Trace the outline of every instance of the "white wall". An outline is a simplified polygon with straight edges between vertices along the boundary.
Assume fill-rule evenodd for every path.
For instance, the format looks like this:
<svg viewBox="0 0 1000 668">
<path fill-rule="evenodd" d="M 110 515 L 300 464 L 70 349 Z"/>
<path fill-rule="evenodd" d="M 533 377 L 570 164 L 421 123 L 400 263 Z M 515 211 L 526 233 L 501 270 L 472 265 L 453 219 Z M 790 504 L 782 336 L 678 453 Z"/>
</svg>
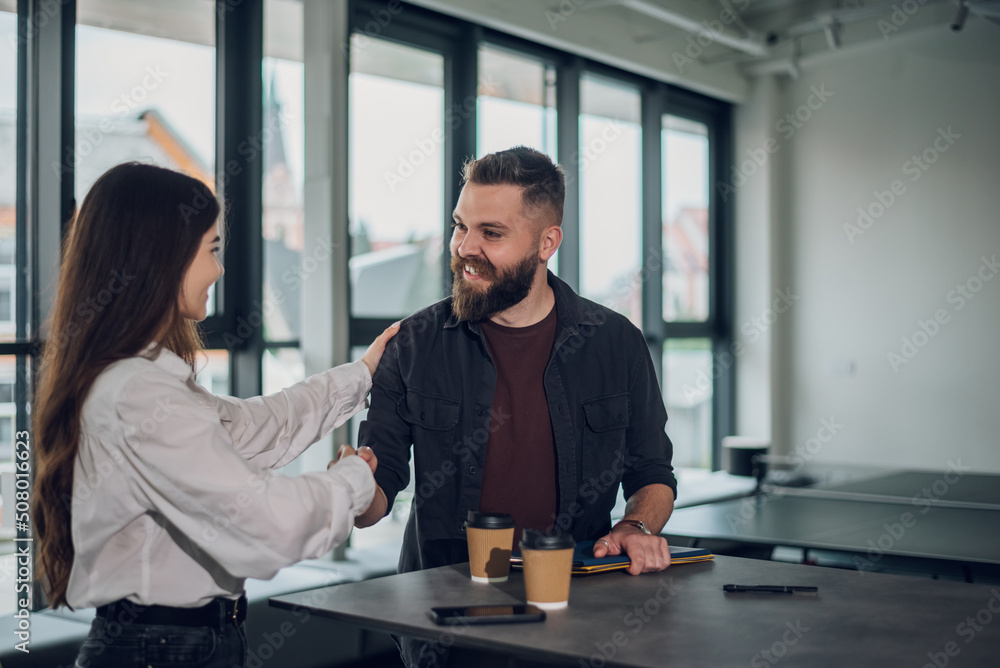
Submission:
<svg viewBox="0 0 1000 668">
<path fill-rule="evenodd" d="M 738 163 L 771 137 L 773 152 L 737 190 L 737 324 L 754 331 L 747 318 L 763 313 L 776 290 L 790 287 L 798 300 L 775 320 L 756 344 L 749 344 L 738 364 L 738 432 L 767 435 L 769 427 L 779 451 L 801 448 L 821 431 L 822 420 L 834 418 L 837 433 L 815 453 L 820 460 L 944 470 L 950 458 L 981 471 L 1000 472 L 1000 279 L 981 259 L 1000 258 L 1000 28 L 973 17 L 960 34 L 938 27 L 895 36 L 817 60 L 794 82 L 786 77 L 758 79 L 736 117 Z M 895 180 L 900 195 L 865 229 L 858 225 L 858 206 L 878 210 L 876 193 L 890 191 Z M 919 321 L 930 321 L 941 314 L 936 333 L 904 357 L 902 338 L 921 331 Z M 915 172 L 911 158 L 927 150 L 930 157 L 943 148 L 926 171 Z M 981 290 L 961 307 L 956 285 L 968 283 Z M 807 119 L 797 128 L 777 123 L 796 110 Z M 824 103 L 814 96 L 812 109 L 806 108 L 815 89 L 833 93 Z M 939 138 L 949 130 L 958 136 L 949 142 Z M 979 284 L 978 272 L 993 279 Z M 888 353 L 899 354 L 894 368 Z"/>
</svg>

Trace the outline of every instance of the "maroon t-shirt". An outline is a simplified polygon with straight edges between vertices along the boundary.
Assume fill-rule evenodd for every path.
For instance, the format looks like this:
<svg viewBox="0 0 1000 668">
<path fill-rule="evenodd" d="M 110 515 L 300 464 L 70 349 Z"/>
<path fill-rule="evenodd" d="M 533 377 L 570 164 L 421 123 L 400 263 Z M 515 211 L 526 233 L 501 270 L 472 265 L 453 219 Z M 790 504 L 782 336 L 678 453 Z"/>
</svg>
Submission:
<svg viewBox="0 0 1000 668">
<path fill-rule="evenodd" d="M 491 432 L 488 440 L 480 502 L 480 512 L 508 512 L 517 521 L 513 547 L 517 550 L 523 528 L 546 530 L 552 526 L 557 508 L 557 475 L 553 432 L 543 382 L 543 375 L 551 354 L 557 325 L 557 313 L 555 307 L 542 321 L 526 327 L 513 328 L 486 321 L 481 324 L 497 373 L 497 383 L 492 405 L 494 416 L 512 416 Z"/>
</svg>

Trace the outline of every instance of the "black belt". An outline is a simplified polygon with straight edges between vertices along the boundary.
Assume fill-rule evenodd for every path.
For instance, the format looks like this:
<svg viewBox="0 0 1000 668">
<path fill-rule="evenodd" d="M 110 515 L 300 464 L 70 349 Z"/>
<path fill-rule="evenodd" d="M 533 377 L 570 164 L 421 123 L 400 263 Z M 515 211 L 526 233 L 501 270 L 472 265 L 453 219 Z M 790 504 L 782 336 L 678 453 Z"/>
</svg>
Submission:
<svg viewBox="0 0 1000 668">
<path fill-rule="evenodd" d="M 220 628 L 226 624 L 231 623 L 238 626 L 245 622 L 247 609 L 247 599 L 244 593 L 239 599 L 231 599 L 220 597 L 214 599 L 206 605 L 195 608 L 183 608 L 159 605 L 141 606 L 125 599 L 121 599 L 97 608 L 97 616 L 112 621 L 116 621 L 122 624 L 135 623 L 140 624 Z"/>
</svg>

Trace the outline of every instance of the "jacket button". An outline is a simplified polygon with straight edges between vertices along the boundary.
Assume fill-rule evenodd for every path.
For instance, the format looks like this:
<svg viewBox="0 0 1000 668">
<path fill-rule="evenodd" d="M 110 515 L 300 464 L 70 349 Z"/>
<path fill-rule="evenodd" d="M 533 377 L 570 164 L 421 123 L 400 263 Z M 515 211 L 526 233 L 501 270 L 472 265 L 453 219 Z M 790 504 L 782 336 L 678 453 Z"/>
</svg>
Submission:
<svg viewBox="0 0 1000 668">
<path fill-rule="evenodd" d="M 466 528 L 465 524 L 461 524 L 463 525 L 460 525 L 460 531 L 464 533 L 466 532 Z"/>
<path fill-rule="evenodd" d="M 617 416 L 617 421 L 618 423 L 622 423 L 624 420 L 622 413 Z"/>
<path fill-rule="evenodd" d="M 419 418 L 421 421 L 425 420 L 425 413 L 420 411 Z"/>
<path fill-rule="evenodd" d="M 476 415 L 480 417 L 484 416 L 486 412 L 484 409 L 480 408 L 476 410 Z"/>
<path fill-rule="evenodd" d="M 470 474 L 475 474 L 477 470 L 475 466 L 470 466 L 469 469 L 468 468 Z"/>
</svg>

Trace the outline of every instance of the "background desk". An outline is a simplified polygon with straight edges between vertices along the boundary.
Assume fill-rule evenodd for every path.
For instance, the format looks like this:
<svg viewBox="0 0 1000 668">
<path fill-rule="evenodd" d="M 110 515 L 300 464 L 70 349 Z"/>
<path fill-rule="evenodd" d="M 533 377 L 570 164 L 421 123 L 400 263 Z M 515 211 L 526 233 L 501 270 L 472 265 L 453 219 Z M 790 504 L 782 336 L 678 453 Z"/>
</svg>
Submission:
<svg viewBox="0 0 1000 668">
<path fill-rule="evenodd" d="M 718 540 L 740 545 L 790 546 L 813 550 L 834 550 L 849 553 L 842 565 L 879 570 L 893 557 L 909 558 L 908 567 L 943 575 L 950 569 L 965 579 L 998 582 L 1000 557 L 1000 476 L 966 474 L 947 483 L 943 473 L 904 471 L 844 483 L 803 488 L 771 488 L 770 493 L 676 510 L 663 531 L 668 540 L 683 544 L 696 544 L 718 551 L 723 549 Z"/>
<path fill-rule="evenodd" d="M 505 653 L 512 657 L 568 666 L 770 666 L 779 661 L 782 666 L 836 667 L 847 666 L 923 666 L 934 655 L 951 649 L 955 656 L 942 655 L 951 667 L 996 665 L 1000 636 L 1000 588 L 987 586 L 839 570 L 719 556 L 714 562 L 672 566 L 666 572 L 635 577 L 619 572 L 573 579 L 569 609 L 549 613 L 544 623 L 463 627 L 452 632 L 433 623 L 427 611 L 433 606 L 516 603 L 524 600 L 523 577 L 515 571 L 507 583 L 483 585 L 470 582 L 467 564 L 393 576 L 271 598 L 272 606 L 334 618 L 364 627 L 411 635 L 440 643 Z M 723 594 L 724 583 L 816 585 L 819 595 Z M 979 632 L 962 625 L 979 614 Z"/>
</svg>

